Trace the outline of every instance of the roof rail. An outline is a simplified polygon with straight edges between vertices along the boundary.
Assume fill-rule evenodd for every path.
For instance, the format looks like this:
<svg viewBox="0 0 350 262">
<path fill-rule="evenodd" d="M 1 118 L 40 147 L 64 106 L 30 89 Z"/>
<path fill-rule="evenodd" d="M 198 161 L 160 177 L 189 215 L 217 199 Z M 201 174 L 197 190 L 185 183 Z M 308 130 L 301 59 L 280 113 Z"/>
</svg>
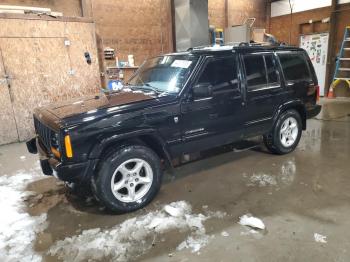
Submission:
<svg viewBox="0 0 350 262">
<path fill-rule="evenodd" d="M 189 49 L 185 50 L 189 52 L 195 50 L 196 49 L 200 49 L 214 47 L 211 45 L 204 45 L 202 46 L 198 46 L 187 48 Z"/>
<path fill-rule="evenodd" d="M 201 46 L 191 47 L 186 50 L 187 52 L 191 52 L 197 50 L 204 50 L 202 49 L 215 50 L 225 49 L 227 50 L 231 48 L 232 49 L 234 49 L 236 47 L 251 47 L 270 46 L 287 46 L 283 43 L 279 43 L 273 44 L 268 42 L 264 43 L 250 42 L 230 42 L 223 45 L 218 45 L 214 46 L 210 45 L 205 45 Z"/>
</svg>

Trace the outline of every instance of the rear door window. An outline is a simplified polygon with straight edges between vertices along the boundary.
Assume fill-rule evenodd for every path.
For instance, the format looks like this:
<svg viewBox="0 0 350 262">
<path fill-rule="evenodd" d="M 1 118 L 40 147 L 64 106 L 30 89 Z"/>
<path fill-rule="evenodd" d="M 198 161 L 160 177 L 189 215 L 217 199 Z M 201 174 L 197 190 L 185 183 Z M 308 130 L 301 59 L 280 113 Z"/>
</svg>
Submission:
<svg viewBox="0 0 350 262">
<path fill-rule="evenodd" d="M 268 54 L 270 55 L 264 55 L 266 65 L 267 75 L 268 84 L 276 84 L 279 82 L 279 78 L 276 66 L 275 67 L 274 59 L 272 54 Z"/>
<path fill-rule="evenodd" d="M 248 56 L 244 56 L 244 63 L 245 67 L 248 90 L 254 89 L 258 88 L 267 84 L 265 66 L 264 59 L 262 55 L 246 55 Z"/>
<path fill-rule="evenodd" d="M 281 64 L 285 79 L 288 81 L 290 81 L 311 80 L 311 76 L 307 62 L 304 55 L 301 53 L 296 53 L 292 54 L 278 54 L 279 59 Z"/>
<path fill-rule="evenodd" d="M 256 54 L 252 55 L 244 55 L 244 64 L 246 76 L 247 86 L 247 92 L 262 89 L 269 87 L 273 88 L 278 87 L 280 82 L 278 72 L 275 64 L 274 55 L 272 54 Z"/>
</svg>

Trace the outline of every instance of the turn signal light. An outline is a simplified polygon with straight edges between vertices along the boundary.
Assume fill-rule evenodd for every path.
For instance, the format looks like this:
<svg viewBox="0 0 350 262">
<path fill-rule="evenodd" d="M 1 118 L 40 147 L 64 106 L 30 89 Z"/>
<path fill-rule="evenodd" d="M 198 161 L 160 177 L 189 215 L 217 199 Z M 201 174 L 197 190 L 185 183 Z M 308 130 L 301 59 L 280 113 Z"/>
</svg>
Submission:
<svg viewBox="0 0 350 262">
<path fill-rule="evenodd" d="M 70 136 L 68 135 L 66 135 L 64 141 L 65 141 L 65 145 L 66 155 L 68 158 L 72 158 L 73 157 L 73 153 L 71 143 Z"/>
<path fill-rule="evenodd" d="M 316 87 L 316 101 L 318 102 L 320 99 L 320 87 L 318 84 Z"/>
<path fill-rule="evenodd" d="M 51 151 L 56 158 L 60 158 L 61 156 L 60 152 L 55 148 L 53 147 L 51 147 Z"/>
</svg>

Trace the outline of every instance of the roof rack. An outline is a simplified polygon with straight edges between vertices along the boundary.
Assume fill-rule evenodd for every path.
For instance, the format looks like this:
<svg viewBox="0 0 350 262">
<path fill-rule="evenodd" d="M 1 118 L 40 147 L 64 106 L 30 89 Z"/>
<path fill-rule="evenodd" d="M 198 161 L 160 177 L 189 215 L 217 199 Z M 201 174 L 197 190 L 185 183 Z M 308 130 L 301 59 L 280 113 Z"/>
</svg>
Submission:
<svg viewBox="0 0 350 262">
<path fill-rule="evenodd" d="M 189 52 L 197 50 L 228 50 L 232 49 L 236 47 L 249 47 L 268 46 L 277 46 L 279 45 L 274 45 L 270 43 L 266 43 L 248 42 L 229 42 L 231 43 L 227 43 L 224 45 L 213 45 L 215 46 L 208 45 L 192 47 L 187 49 L 188 53 Z"/>
</svg>

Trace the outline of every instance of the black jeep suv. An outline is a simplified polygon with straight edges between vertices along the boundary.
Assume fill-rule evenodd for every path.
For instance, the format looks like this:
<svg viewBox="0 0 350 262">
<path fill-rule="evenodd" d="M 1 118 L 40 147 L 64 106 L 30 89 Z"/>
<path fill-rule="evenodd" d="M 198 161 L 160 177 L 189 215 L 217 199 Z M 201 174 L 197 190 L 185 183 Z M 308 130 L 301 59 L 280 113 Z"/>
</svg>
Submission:
<svg viewBox="0 0 350 262">
<path fill-rule="evenodd" d="M 272 152 L 278 154 L 285 154 L 294 150 L 299 142 L 302 131 L 306 129 L 306 119 L 316 116 L 322 108 L 316 104 L 318 97 L 318 84 L 313 67 L 305 51 L 299 48 L 289 47 L 255 46 L 246 45 L 237 47 L 228 46 L 216 48 L 194 48 L 186 52 L 163 55 L 147 60 L 121 90 L 77 99 L 73 101 L 48 106 L 36 109 L 34 119 L 36 137 L 26 143 L 30 153 L 39 153 L 43 172 L 47 175 L 53 175 L 64 181 L 75 182 L 90 182 L 96 197 L 109 209 L 118 212 L 128 212 L 144 207 L 156 196 L 161 184 L 163 167 L 172 167 L 172 158 L 188 153 L 201 151 L 247 138 L 262 135 L 267 148 Z"/>
</svg>

